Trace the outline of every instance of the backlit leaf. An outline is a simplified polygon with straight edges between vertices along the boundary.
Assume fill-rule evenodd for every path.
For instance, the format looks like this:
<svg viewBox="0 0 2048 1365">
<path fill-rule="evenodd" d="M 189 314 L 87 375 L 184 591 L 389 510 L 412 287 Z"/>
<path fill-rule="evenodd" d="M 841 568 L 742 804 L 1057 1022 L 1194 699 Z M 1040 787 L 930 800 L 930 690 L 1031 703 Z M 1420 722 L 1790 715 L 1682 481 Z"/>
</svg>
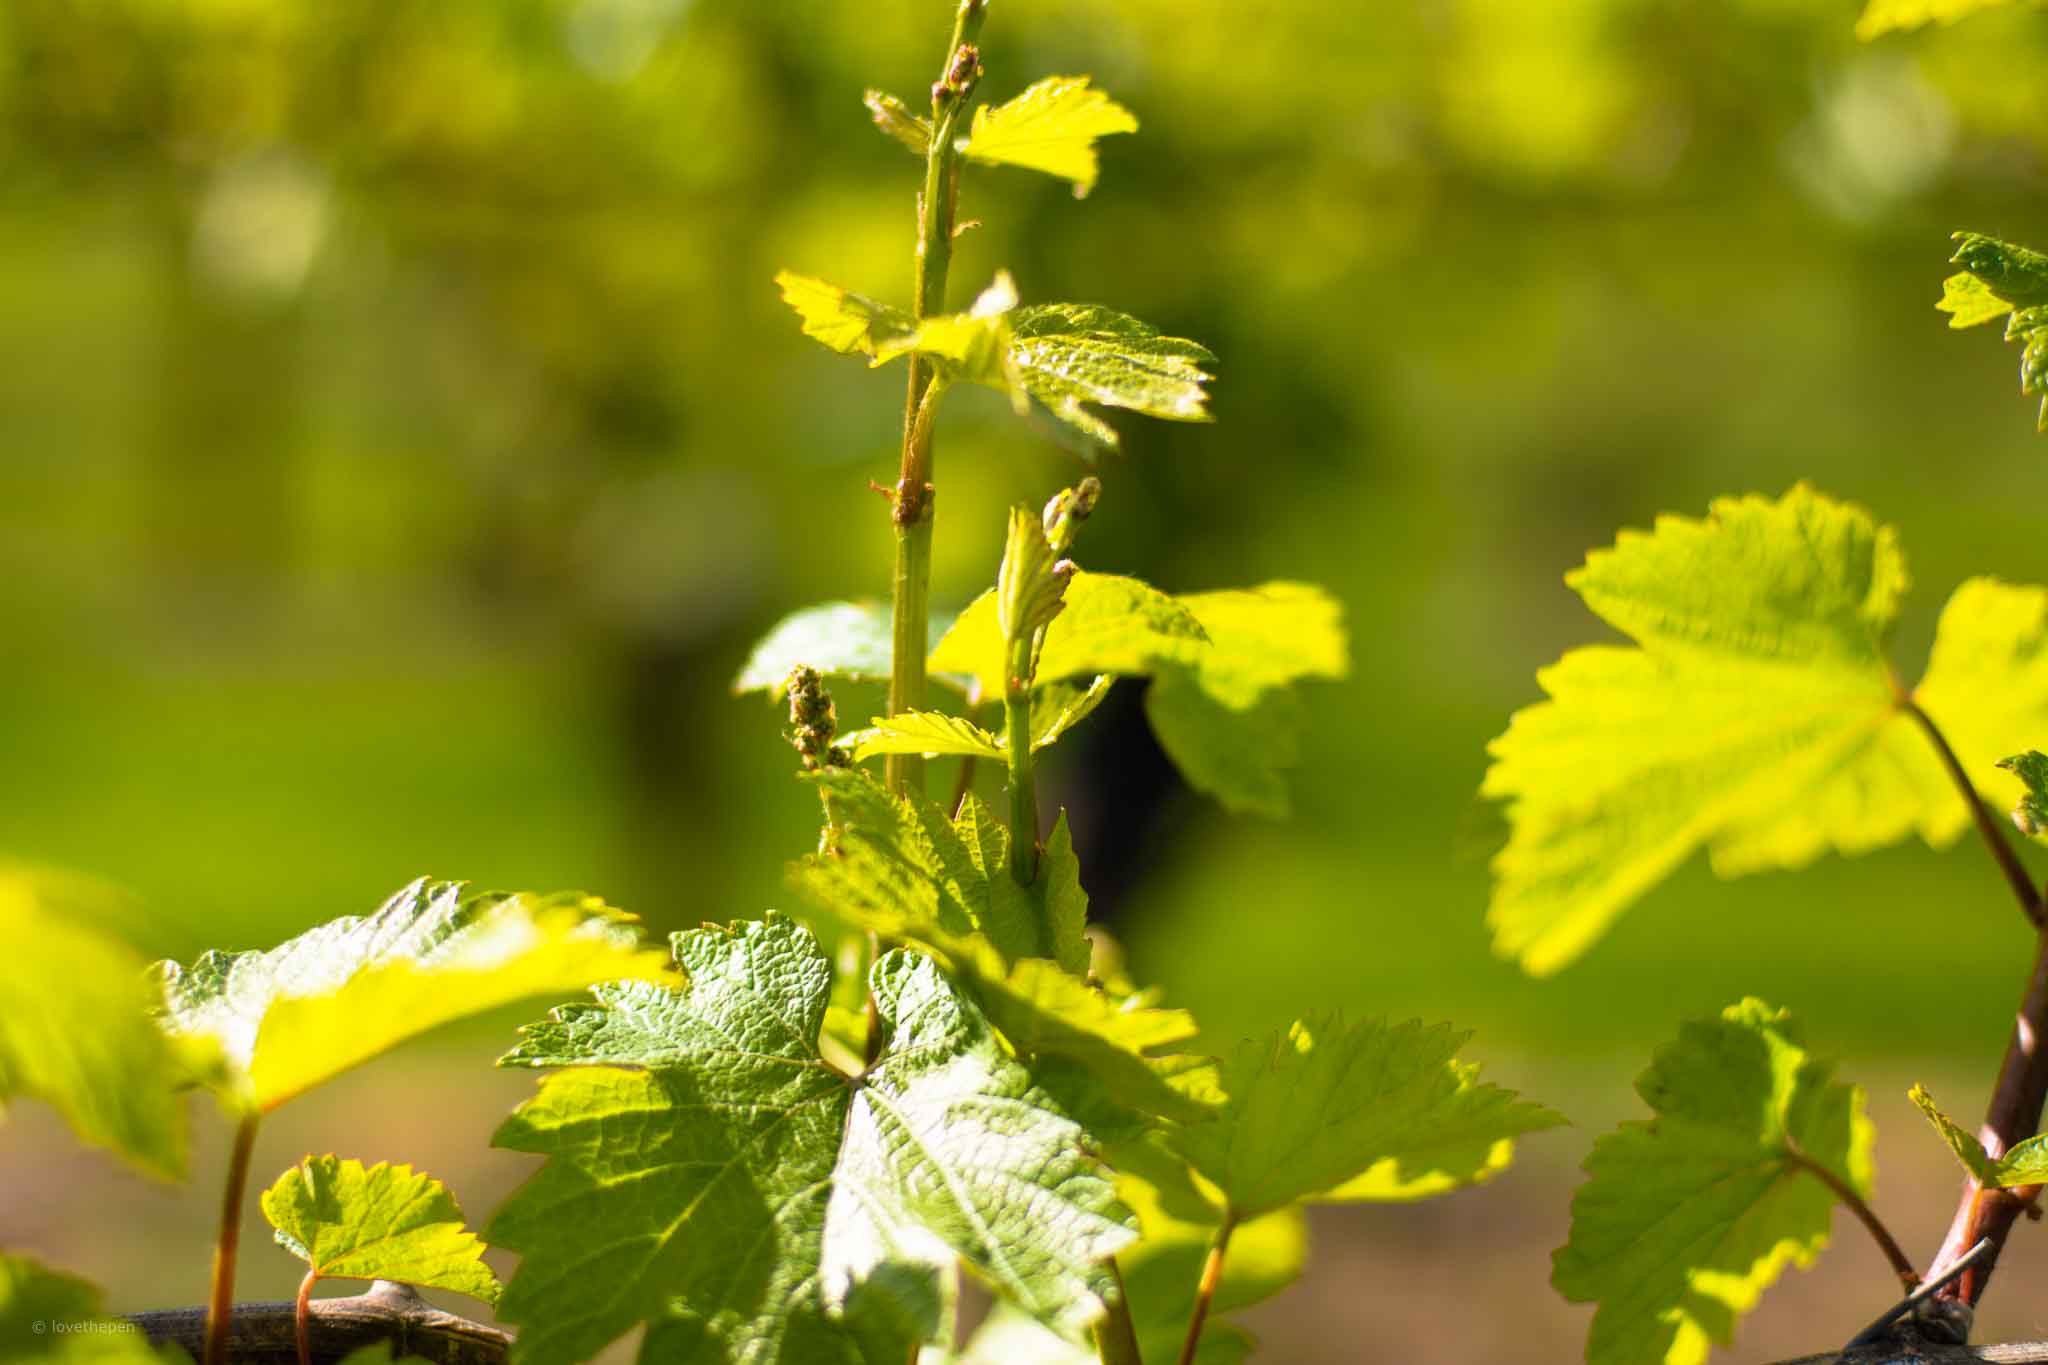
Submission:
<svg viewBox="0 0 2048 1365">
<path fill-rule="evenodd" d="M 1059 418 L 1094 440 L 1114 448 L 1118 443 L 1116 432 L 1087 410 L 1085 404 L 1123 409 L 1165 420 L 1202 422 L 1212 420 L 1206 408 L 1206 384 L 1216 357 L 1196 342 L 1162 335 L 1156 329 L 1134 318 L 1097 305 L 1055 304 L 1021 307 L 1010 317 L 1006 369 L 1013 382 Z"/>
<path fill-rule="evenodd" d="M 1034 169 L 1073 182 L 1076 197 L 1083 197 L 1094 187 L 1100 171 L 1095 141 L 1102 136 L 1136 131 L 1138 124 L 1134 116 L 1104 93 L 1091 87 L 1089 77 L 1054 77 L 1039 81 L 1014 98 L 998 106 L 978 108 L 962 151 L 976 161 Z"/>
<path fill-rule="evenodd" d="M 1702 847 L 1722 876 L 1802 865 L 1830 849 L 1853 854 L 1917 833 L 1937 847 L 1957 837 L 1970 816 L 1905 703 L 1915 700 L 1945 732 L 1975 784 L 1996 801 L 2017 796 L 2017 783 L 1994 764 L 2028 734 L 2048 732 L 2048 593 L 1978 579 L 1959 587 L 1943 613 L 1926 677 L 1910 698 L 1897 684 L 1882 647 L 1908 580 L 1894 535 L 1862 511 L 1799 487 L 1775 502 L 1754 496 L 1716 502 L 1704 522 L 1666 516 L 1652 533 L 1627 532 L 1566 579 L 1598 614 L 1638 644 L 1576 649 L 1537 677 L 1551 700 L 1523 710 L 1489 749 L 1494 758 L 1481 792 L 1507 801 L 1512 837 L 1494 862 L 1495 886 L 1489 917 L 1498 950 L 1540 974 L 1569 963 L 1635 900 Z"/>
<path fill-rule="evenodd" d="M 864 92 L 863 100 L 877 128 L 898 141 L 921 159 L 927 154 L 932 130 L 929 118 L 916 114 L 897 97 L 875 89 Z"/>
<path fill-rule="evenodd" d="M 481 1259 L 485 1243 L 465 1228 L 462 1212 L 445 1185 L 407 1166 L 382 1163 L 366 1168 L 360 1161 L 310 1155 L 285 1173 L 261 1196 L 261 1205 L 279 1244 L 306 1263 L 317 1278 L 382 1279 L 413 1286 L 451 1290 L 495 1304 L 499 1296 L 499 1282 Z"/>
<path fill-rule="evenodd" d="M 1950 24 L 1979 11 L 2009 3 L 2011 0 L 1869 0 L 1856 27 L 1857 36 L 1866 41 L 1896 30 L 1915 28 L 1931 22 Z"/>
<path fill-rule="evenodd" d="M 2013 811 L 2014 824 L 2024 833 L 2037 837 L 2048 833 L 2048 757 L 2037 750 L 2000 760 L 1999 766 L 2020 778 L 2026 788 Z"/>
<path fill-rule="evenodd" d="M 1000 738 L 964 719 L 936 712 L 914 711 L 874 719 L 870 727 L 860 732 L 853 751 L 856 761 L 887 754 L 955 755 L 1003 760 L 1006 751 Z"/>
<path fill-rule="evenodd" d="M 217 1050 L 219 1069 L 209 1079 L 225 1100 L 246 1111 L 263 1112 L 404 1041 L 444 1023 L 538 995 L 569 994 L 601 980 L 658 979 L 666 967 L 663 954 L 642 946 L 633 918 L 580 893 L 530 894 L 466 893 L 464 883 L 421 880 L 401 889 L 373 916 L 337 918 L 268 951 L 208 952 L 189 967 L 159 963 L 163 1027 L 173 1035 Z"/>
<path fill-rule="evenodd" d="M 817 279 L 782 270 L 775 278 L 785 302 L 800 315 L 802 331 L 838 353 L 876 355 L 882 344 L 895 341 L 917 330 L 917 320 L 898 309 Z"/>
<path fill-rule="evenodd" d="M 1554 1255 L 1553 1284 L 1572 1302 L 1597 1301 L 1587 1352 L 1588 1365 L 1698 1365 L 1708 1359 L 1710 1342 L 1729 1343 L 1736 1316 L 1749 1310 L 1789 1262 L 1806 1267 L 1827 1241 L 1834 1196 L 1794 1155 L 1819 1164 L 1865 1198 L 1870 1193 L 1872 1133 L 1858 1088 L 1831 1080 L 1831 1067 L 1808 1054 L 1789 1015 L 1748 999 L 1715 1018 L 1686 1024 L 1677 1041 L 1661 1049 L 1636 1087 L 1656 1119 L 1628 1122 L 1596 1143 L 1584 1166 L 1589 1178 L 1573 1199 L 1570 1241 Z"/>
<path fill-rule="evenodd" d="M 1253 1218 L 1302 1200 L 1377 1201 L 1421 1198 L 1487 1179 L 1504 1167 L 1513 1137 L 1564 1123 L 1559 1115 L 1478 1079 L 1479 1066 L 1456 1059 L 1467 1036 L 1445 1027 L 1311 1017 L 1266 1040 L 1244 1043 L 1224 1059 L 1217 1080 L 1226 1099 L 1210 1118 L 1174 1129 L 1167 1141 L 1226 1198 L 1232 1217 Z"/>
<path fill-rule="evenodd" d="M 558 1068 L 500 1130 L 498 1144 L 551 1158 L 493 1220 L 491 1238 L 523 1255 L 500 1314 L 523 1326 L 513 1351 L 519 1365 L 568 1365 L 646 1321 L 641 1360 L 807 1365 L 904 1360 L 945 1323 L 950 1266 L 963 1257 L 1008 1300 L 1071 1337 L 1099 1315 L 1113 1284 L 1103 1261 L 1133 1237 L 1106 1171 L 1084 1149 L 1083 1135 L 929 960 L 897 950 L 882 957 L 869 976 L 884 1038 L 878 1061 L 856 1081 L 829 1066 L 816 1046 L 831 985 L 828 963 L 807 931 L 776 918 L 679 934 L 674 942 L 685 989 L 624 982 L 596 988 L 597 1005 L 568 1006 L 529 1030 L 508 1064 Z"/>
<path fill-rule="evenodd" d="M 2021 343 L 2020 381 L 2022 394 L 2043 396 L 2038 427 L 2048 432 L 2048 255 L 1978 233 L 1960 232 L 1954 236 L 1961 244 L 1951 261 L 1964 266 L 1966 273 L 1945 280 L 1944 297 L 1937 307 L 1951 314 L 1951 328 L 1970 327 L 2008 314 L 2005 339 Z"/>
<path fill-rule="evenodd" d="M 66 895 L 76 885 L 91 899 L 91 889 L 76 879 L 0 863 L 0 934 L 10 946 L 0 961 L 0 1105 L 21 1095 L 45 1102 L 62 1115 L 82 1142 L 111 1149 L 147 1173 L 165 1179 L 183 1178 L 187 1145 L 182 1110 L 174 1091 L 179 1065 L 149 1014 L 154 996 L 143 976 L 143 959 L 112 936 L 89 927 L 89 916 Z"/>
</svg>

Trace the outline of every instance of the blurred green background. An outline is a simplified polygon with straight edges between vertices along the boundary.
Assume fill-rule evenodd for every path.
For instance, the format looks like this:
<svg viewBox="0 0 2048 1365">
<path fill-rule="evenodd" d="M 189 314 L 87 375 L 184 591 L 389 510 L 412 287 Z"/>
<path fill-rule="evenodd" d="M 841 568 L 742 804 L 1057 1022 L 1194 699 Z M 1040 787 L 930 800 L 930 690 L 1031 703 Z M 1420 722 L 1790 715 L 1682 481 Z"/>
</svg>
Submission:
<svg viewBox="0 0 2048 1365">
<path fill-rule="evenodd" d="M 905 300 L 918 168 L 860 109 L 868 84 L 920 100 L 944 47 L 948 0 L 10 0 L 0 11 L 0 660 L 0 851 L 105 875 L 136 894 L 150 952 L 266 945 L 428 873 L 508 886 L 591 888 L 667 929 L 787 903 L 779 868 L 816 836 L 774 709 L 727 689 L 752 639 L 812 600 L 886 593 L 891 538 L 868 479 L 893 480 L 902 384 L 805 341 L 769 281 L 782 266 Z M 2024 7 L 1859 46 L 1851 0 L 1091 0 L 997 0 L 985 35 L 986 95 L 1000 100 L 1048 72 L 1092 72 L 1144 125 L 1104 144 L 1102 184 L 1086 202 L 1027 172 L 969 170 L 952 296 L 960 306 L 1002 265 L 1030 299 L 1106 301 L 1220 353 L 1214 427 L 1127 423 L 1082 559 L 1184 591 L 1294 576 L 1327 582 L 1348 606 L 1354 676 L 1313 690 L 1290 824 L 1235 821 L 1177 786 L 1126 695 L 1054 757 L 1047 792 L 1072 810 L 1087 883 L 1137 968 L 1228 1042 L 1312 1007 L 1448 1018 L 1478 1030 L 1475 1053 L 1581 1120 L 1502 1186 L 1400 1224 L 1327 1220 L 1323 1306 L 1355 1314 L 1363 1244 L 1470 1268 L 1474 1238 L 1527 1247 L 1492 1287 L 1511 1342 L 1584 1330 L 1542 1287 L 1578 1156 L 1674 1021 L 1752 993 L 1795 1008 L 1854 1077 L 1945 1077 L 1952 1109 L 1982 1103 L 2020 986 L 2028 939 L 1982 851 L 1906 849 L 1725 885 L 1696 865 L 1651 896 L 1580 964 L 1542 983 L 1491 957 L 1481 919 L 1500 818 L 1475 799 L 1486 743 L 1535 692 L 1534 669 L 1601 632 L 1560 576 L 1620 527 L 1805 478 L 1898 524 L 1919 581 L 1897 648 L 1910 679 L 1947 590 L 1974 571 L 2039 582 L 2048 456 L 1995 329 L 1952 336 L 1933 309 L 1953 228 L 2042 242 L 2048 18 Z M 199 1299 L 184 1258 L 213 1196 L 148 1192 L 31 1119 L 0 1138 L 0 1239 L 117 1276 L 116 1304 Z M 950 403 L 939 437 L 936 600 L 959 605 L 994 575 L 1006 502 L 1038 502 L 1085 470 L 1072 453 L 980 393 Z M 503 1029 L 389 1064 L 450 1094 L 448 1152 L 367 1088 L 304 1142 L 367 1156 L 467 1162 L 522 1087 L 481 1069 Z M 1886 1157 L 1928 1173 L 1927 1227 L 1944 1224 L 1951 1180 L 1891 1087 Z M 1369 1355 L 1299 1311 L 1266 1324 L 1297 1361 Z M 1882 1274 L 1857 1264 L 1846 1328 L 1884 1297 Z M 525 1168 L 502 1157 L 478 1182 L 500 1190 Z M 861 720 L 877 698 L 847 689 L 841 717 Z"/>
</svg>

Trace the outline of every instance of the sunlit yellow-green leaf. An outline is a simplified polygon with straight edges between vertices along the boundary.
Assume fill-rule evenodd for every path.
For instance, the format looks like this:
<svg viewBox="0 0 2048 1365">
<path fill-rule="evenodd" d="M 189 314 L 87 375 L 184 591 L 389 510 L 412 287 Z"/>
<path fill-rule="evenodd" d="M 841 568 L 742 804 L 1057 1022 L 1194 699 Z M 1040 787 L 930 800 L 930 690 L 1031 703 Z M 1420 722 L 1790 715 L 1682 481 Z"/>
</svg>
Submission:
<svg viewBox="0 0 2048 1365">
<path fill-rule="evenodd" d="M 1856 36 L 1866 41 L 1896 30 L 1915 28 L 1931 22 L 1949 24 L 1982 10 L 2006 4 L 2012 0 L 1869 0 L 1856 26 Z"/>
<path fill-rule="evenodd" d="M 1054 77 L 1044 78 L 1004 104 L 978 108 L 962 151 L 973 160 L 1033 169 L 1073 182 L 1076 197 L 1083 197 L 1094 187 L 1100 171 L 1095 141 L 1103 136 L 1137 131 L 1137 119 L 1105 93 L 1092 88 L 1088 77 Z"/>
<path fill-rule="evenodd" d="M 1195 615 L 1171 597 L 1134 578 L 1077 571 L 1065 589 L 1065 608 L 1047 627 L 1035 675 L 1039 683 L 1106 674 L 1145 675 L 1164 662 L 1191 661 L 1209 639 Z M 994 592 L 982 594 L 962 613 L 928 659 L 929 669 L 974 677 L 984 698 L 1001 697 L 1005 686 L 1005 652 Z"/>
<path fill-rule="evenodd" d="M 870 727 L 860 732 L 853 751 L 856 761 L 887 754 L 954 755 L 1002 760 L 1006 751 L 1000 738 L 964 719 L 936 712 L 911 711 L 874 719 Z"/>
<path fill-rule="evenodd" d="M 1749 1310 L 1788 1263 L 1807 1266 L 1828 1240 L 1834 1195 L 1802 1162 L 1815 1162 L 1866 1199 L 1871 1191 L 1873 1134 L 1858 1088 L 1831 1080 L 1831 1067 L 1808 1054 L 1788 1014 L 1747 999 L 1716 1018 L 1686 1024 L 1677 1041 L 1660 1050 L 1636 1087 L 1656 1119 L 1628 1122 L 1598 1141 L 1584 1165 L 1588 1178 L 1573 1200 L 1570 1241 L 1554 1255 L 1553 1283 L 1568 1300 L 1598 1303 L 1585 1356 L 1590 1365 L 1702 1365 L 1713 1342 L 1729 1343 L 1736 1316 Z"/>
<path fill-rule="evenodd" d="M 279 1244 L 307 1263 L 314 1277 L 388 1281 L 461 1293 L 496 1304 L 500 1285 L 481 1257 L 486 1245 L 465 1227 L 462 1212 L 444 1184 L 407 1166 L 382 1163 L 366 1168 L 360 1161 L 326 1156 L 309 1156 L 287 1171 L 261 1196 L 261 1206 Z"/>
<path fill-rule="evenodd" d="M 1487 1179 L 1506 1165 L 1500 1145 L 1522 1134 L 1562 1124 L 1562 1116 L 1478 1079 L 1479 1067 L 1456 1058 L 1468 1034 L 1412 1021 L 1397 1025 L 1312 1016 L 1267 1039 L 1244 1043 L 1225 1058 L 1217 1078 L 1226 1101 L 1208 1117 L 1171 1131 L 1170 1145 L 1221 1192 L 1233 1217 L 1254 1217 L 1302 1200 L 1350 1201 L 1419 1198 Z"/>
<path fill-rule="evenodd" d="M 784 301 L 799 314 L 803 332 L 840 354 L 860 353 L 875 356 L 883 344 L 898 340 L 916 330 L 916 319 L 890 306 L 811 277 L 784 271 L 775 276 Z"/>
<path fill-rule="evenodd" d="M 463 883 L 422 880 L 401 889 L 374 916 L 333 920 L 268 951 L 205 954 L 189 967 L 160 963 L 163 1027 L 171 1034 L 216 1048 L 221 1066 L 210 1081 L 230 1104 L 261 1113 L 396 1045 L 442 1024 L 537 995 L 567 995 L 599 981 L 661 978 L 666 955 L 642 945 L 634 919 L 578 892 L 549 895 L 466 893 Z"/>
<path fill-rule="evenodd" d="M 2005 316 L 2013 311 L 2013 305 L 2000 297 L 1974 275 L 1963 272 L 1945 278 L 1943 298 L 1936 304 L 1937 310 L 1950 314 L 1950 329 L 1966 329 Z"/>
<path fill-rule="evenodd" d="M 1704 521 L 1662 517 L 1653 533 L 1624 532 L 1614 549 L 1596 552 L 1567 579 L 1596 613 L 1638 644 L 1579 648 L 1537 676 L 1551 700 L 1521 711 L 1497 741 L 1482 792 L 1506 801 L 1512 836 L 1496 861 L 1490 918 L 1497 949 L 1542 974 L 1573 960 L 1629 905 L 1702 847 L 1722 876 L 1802 865 L 1825 851 L 1861 852 L 1916 833 L 1940 846 L 1967 826 L 1967 809 L 1911 712 L 1882 649 L 1908 578 L 1894 535 L 1862 510 L 1799 487 L 1776 501 L 1757 497 L 1719 500 Z M 2032 734 L 2048 732 L 2048 593 L 1977 579 L 1957 590 L 1943 613 L 1926 678 L 1912 696 L 1945 732 L 1978 788 L 2003 803 L 2017 796 L 2017 782 L 1994 765 Z"/>
<path fill-rule="evenodd" d="M 920 157 L 927 155 L 931 134 L 931 124 L 928 118 L 914 113 L 897 97 L 875 89 L 864 92 L 863 100 L 878 130 L 902 143 L 908 150 Z"/>
<path fill-rule="evenodd" d="M 81 879 L 0 862 L 0 934 L 10 947 L 0 959 L 0 1105 L 22 1095 L 52 1105 L 83 1142 L 108 1148 L 159 1179 L 178 1179 L 185 1173 L 186 1147 L 182 1110 L 174 1092 L 180 1070 L 170 1047 L 149 1016 L 153 995 L 143 977 L 143 959 L 116 938 L 90 926 L 93 889 Z"/>
</svg>

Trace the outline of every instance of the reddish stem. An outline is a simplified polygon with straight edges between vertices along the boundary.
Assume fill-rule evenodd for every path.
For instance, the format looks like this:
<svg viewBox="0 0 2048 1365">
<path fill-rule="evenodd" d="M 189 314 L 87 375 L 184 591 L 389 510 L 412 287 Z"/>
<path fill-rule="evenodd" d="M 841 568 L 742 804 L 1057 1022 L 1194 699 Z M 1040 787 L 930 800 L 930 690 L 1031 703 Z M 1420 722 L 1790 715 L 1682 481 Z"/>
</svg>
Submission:
<svg viewBox="0 0 2048 1365">
<path fill-rule="evenodd" d="M 1204 1263 L 1186 1336 L 1178 1365 L 1192 1365 L 1210 1306 L 1220 1282 L 1229 1240 L 1234 1229 L 1234 1220 L 1226 1214 L 1224 1222 L 1219 1226 Z"/>
<path fill-rule="evenodd" d="M 212 1270 L 204 1365 L 225 1365 L 234 1301 L 234 1283 L 241 1217 L 250 1163 L 261 1115 L 250 1112 L 238 1125 L 231 1153 Z"/>
<path fill-rule="evenodd" d="M 300 1365 L 312 1365 L 310 1338 L 310 1295 L 318 1277 L 317 1272 L 310 1267 L 299 1288 L 295 1301 L 295 1333 Z"/>
<path fill-rule="evenodd" d="M 1869 1204 L 1850 1186 L 1825 1166 L 1790 1144 L 1788 1139 L 1788 1155 L 1794 1165 L 1818 1178 L 1841 1203 L 1853 1213 L 1869 1232 L 1909 1295 L 1922 1282 L 1913 1264 L 1896 1239 Z"/>
</svg>

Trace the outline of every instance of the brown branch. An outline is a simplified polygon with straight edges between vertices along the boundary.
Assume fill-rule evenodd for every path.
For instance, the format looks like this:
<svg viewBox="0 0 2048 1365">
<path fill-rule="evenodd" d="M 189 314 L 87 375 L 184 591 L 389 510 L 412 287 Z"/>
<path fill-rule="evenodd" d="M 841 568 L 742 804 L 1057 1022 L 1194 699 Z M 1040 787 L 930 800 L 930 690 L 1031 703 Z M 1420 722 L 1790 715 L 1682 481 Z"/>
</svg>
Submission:
<svg viewBox="0 0 2048 1365">
<path fill-rule="evenodd" d="M 432 1307 L 406 1287 L 379 1280 L 366 1295 L 311 1301 L 308 1307 L 315 1362 L 337 1362 L 360 1347 L 390 1340 L 397 1356 L 416 1355 L 438 1365 L 506 1365 L 511 1338 L 507 1332 Z M 235 1304 L 226 1344 L 236 1365 L 297 1365 L 296 1304 L 286 1301 Z M 195 1354 L 206 1338 L 207 1309 L 194 1307 L 152 1311 L 126 1315 L 154 1343 L 172 1342 Z"/>
<path fill-rule="evenodd" d="M 2037 1132 L 2048 1093 L 2048 1003 L 2048 934 L 2040 935 L 2028 986 L 2017 1016 L 1979 1139 L 1994 1160 Z M 2017 1218 L 2033 1203 L 2041 1188 L 1996 1189 L 1983 1187 L 1968 1178 L 1949 1233 L 1928 1272 L 1932 1279 L 1983 1237 L 1992 1240 L 1992 1251 L 1942 1293 L 1974 1306 L 1980 1299 L 2005 1239 Z"/>
<path fill-rule="evenodd" d="M 1969 808 L 1979 832 L 2028 918 L 2038 927 L 2048 927 L 2048 910 L 2001 824 L 1977 792 L 1953 749 L 1929 715 L 1911 697 L 1902 697 L 1901 707 L 1916 721 L 1932 743 L 1944 767 Z"/>
<path fill-rule="evenodd" d="M 208 1312 L 208 1325 L 203 1344 L 203 1365 L 226 1365 L 229 1330 L 227 1320 L 232 1307 L 241 1217 L 250 1163 L 261 1115 L 249 1112 L 239 1121 L 231 1150 L 213 1261 Z"/>
<path fill-rule="evenodd" d="M 2048 1365 L 2048 1341 L 1967 1346 L 1915 1343 L 1910 1359 L 1920 1365 Z M 1832 1351 L 1777 1362 L 1773 1365 L 1897 1365 L 1901 1358 L 1900 1348 L 1896 1344 L 1884 1343 L 1856 1349 L 1845 1353 Z"/>
<path fill-rule="evenodd" d="M 1787 1154 L 1794 1165 L 1818 1178 L 1840 1202 L 1854 1214 L 1870 1234 L 1909 1294 L 1919 1286 L 1920 1278 L 1912 1262 L 1893 1235 L 1869 1204 L 1850 1186 L 1822 1164 L 1813 1160 L 1791 1143 L 1787 1138 Z"/>
</svg>

